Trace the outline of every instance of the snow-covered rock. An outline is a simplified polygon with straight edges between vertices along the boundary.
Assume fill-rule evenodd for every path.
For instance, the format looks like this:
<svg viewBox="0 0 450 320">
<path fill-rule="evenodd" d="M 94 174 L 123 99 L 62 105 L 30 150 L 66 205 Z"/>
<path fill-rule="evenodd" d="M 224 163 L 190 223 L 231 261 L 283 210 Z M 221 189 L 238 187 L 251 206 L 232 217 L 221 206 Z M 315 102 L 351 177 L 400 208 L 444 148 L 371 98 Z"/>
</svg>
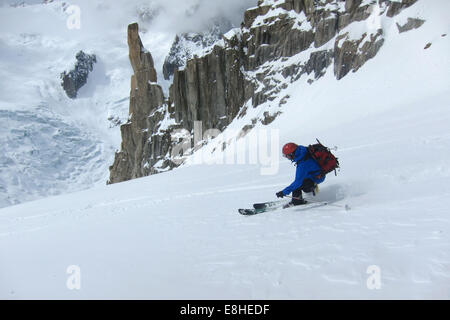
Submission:
<svg viewBox="0 0 450 320">
<path fill-rule="evenodd" d="M 78 90 L 86 84 L 88 79 L 89 73 L 93 71 L 94 65 L 97 61 L 96 54 L 87 54 L 80 50 L 76 55 L 76 62 L 74 68 L 68 72 L 65 71 L 61 74 L 62 86 L 69 98 L 76 99 L 78 92 Z"/>
<path fill-rule="evenodd" d="M 202 56 L 208 51 L 221 39 L 223 34 L 229 31 L 233 26 L 230 21 L 223 18 L 216 18 L 209 30 L 201 32 L 195 32 L 183 33 L 176 36 L 169 53 L 164 62 L 163 69 L 164 78 L 168 80 L 172 77 L 176 69 L 181 69 L 185 67 L 187 61 L 191 59 L 195 56 Z"/>
</svg>

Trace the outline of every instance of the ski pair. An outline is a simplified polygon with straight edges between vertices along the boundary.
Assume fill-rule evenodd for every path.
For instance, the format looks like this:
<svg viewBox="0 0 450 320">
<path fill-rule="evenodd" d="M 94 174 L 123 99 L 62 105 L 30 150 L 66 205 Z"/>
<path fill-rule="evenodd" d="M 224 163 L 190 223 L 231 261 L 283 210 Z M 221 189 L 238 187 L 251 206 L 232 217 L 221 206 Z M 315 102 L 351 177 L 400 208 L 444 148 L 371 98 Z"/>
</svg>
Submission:
<svg viewBox="0 0 450 320">
<path fill-rule="evenodd" d="M 278 210 L 279 209 L 284 209 L 294 207 L 293 205 L 289 205 L 289 202 L 283 201 L 275 201 L 263 203 L 257 203 L 253 205 L 254 209 L 240 209 L 238 210 L 240 214 L 245 215 L 253 215 L 265 212 Z M 297 206 L 300 207 L 306 207 L 304 208 L 322 206 L 328 204 L 325 202 L 308 202 L 305 204 Z"/>
</svg>

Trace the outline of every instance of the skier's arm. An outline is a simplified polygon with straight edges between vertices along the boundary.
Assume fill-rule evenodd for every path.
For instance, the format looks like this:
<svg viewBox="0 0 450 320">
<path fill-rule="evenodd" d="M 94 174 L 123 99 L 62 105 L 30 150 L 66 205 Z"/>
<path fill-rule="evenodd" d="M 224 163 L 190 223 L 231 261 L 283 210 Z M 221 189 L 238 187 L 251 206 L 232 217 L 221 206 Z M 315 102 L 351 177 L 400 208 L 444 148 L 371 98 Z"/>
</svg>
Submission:
<svg viewBox="0 0 450 320">
<path fill-rule="evenodd" d="M 284 195 L 288 195 L 292 192 L 297 189 L 302 185 L 307 173 L 305 169 L 300 163 L 297 167 L 296 173 L 296 177 L 294 182 L 282 191 Z"/>
</svg>

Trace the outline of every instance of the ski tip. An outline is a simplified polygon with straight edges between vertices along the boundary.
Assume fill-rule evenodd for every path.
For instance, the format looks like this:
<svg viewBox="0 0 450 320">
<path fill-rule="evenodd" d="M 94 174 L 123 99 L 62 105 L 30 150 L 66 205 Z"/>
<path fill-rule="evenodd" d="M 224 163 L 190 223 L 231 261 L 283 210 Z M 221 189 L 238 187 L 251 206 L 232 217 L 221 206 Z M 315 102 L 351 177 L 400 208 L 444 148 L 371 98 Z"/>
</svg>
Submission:
<svg viewBox="0 0 450 320">
<path fill-rule="evenodd" d="M 255 210 L 247 209 L 238 209 L 238 212 L 242 215 L 248 215 L 246 216 L 256 214 Z"/>
</svg>

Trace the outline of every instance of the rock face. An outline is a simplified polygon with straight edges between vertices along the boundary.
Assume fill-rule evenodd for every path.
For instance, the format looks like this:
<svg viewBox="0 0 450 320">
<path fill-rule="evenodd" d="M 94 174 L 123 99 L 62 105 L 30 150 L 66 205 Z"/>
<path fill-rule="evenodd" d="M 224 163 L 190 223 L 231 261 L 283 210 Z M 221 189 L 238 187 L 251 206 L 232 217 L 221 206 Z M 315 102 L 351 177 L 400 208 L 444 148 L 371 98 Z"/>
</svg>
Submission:
<svg viewBox="0 0 450 320">
<path fill-rule="evenodd" d="M 221 39 L 223 34 L 232 28 L 231 22 L 223 18 L 217 18 L 213 23 L 209 30 L 204 32 L 190 33 L 184 33 L 176 36 L 169 53 L 165 60 L 163 67 L 163 74 L 165 79 L 168 80 L 173 76 L 176 69 L 180 69 L 185 67 L 187 61 L 191 59 L 195 56 L 200 56 L 206 50 L 214 45 L 217 41 Z"/>
<path fill-rule="evenodd" d="M 235 28 L 223 35 L 222 39 L 201 56 L 193 56 L 181 69 L 173 68 L 173 81 L 168 99 L 164 99 L 161 88 L 156 84 L 156 75 L 150 53 L 146 52 L 140 41 L 136 24 L 130 25 L 128 37 L 130 49 L 130 59 L 135 73 L 131 82 L 130 121 L 121 127 L 122 137 L 122 150 L 118 152 L 110 173 L 110 184 L 168 170 L 178 165 L 172 154 L 178 142 L 188 140 L 189 148 L 195 121 L 200 121 L 204 129 L 225 129 L 234 119 L 244 117 L 250 108 L 270 108 L 262 110 L 261 115 L 243 125 L 243 129 L 251 129 L 259 122 L 266 125 L 272 122 L 280 113 L 289 96 L 280 96 L 280 92 L 290 84 L 302 78 L 308 83 L 316 82 L 330 68 L 338 81 L 349 73 L 358 71 L 367 61 L 375 56 L 384 43 L 383 31 L 379 22 L 379 16 L 392 17 L 418 0 L 393 1 L 381 0 L 374 2 L 359 0 L 259 0 L 257 7 L 246 10 L 241 28 Z M 401 32 L 420 26 L 424 21 L 413 19 L 403 26 L 398 26 Z"/>
<path fill-rule="evenodd" d="M 193 129 L 194 121 L 201 121 L 203 128 L 215 128 L 222 130 L 233 120 L 246 100 L 251 97 L 252 91 L 245 79 L 244 74 L 241 69 L 241 62 L 244 58 L 243 53 L 239 50 L 225 50 L 221 47 L 217 46 L 212 49 L 210 54 L 190 60 L 184 69 L 175 73 L 172 87 L 170 92 L 171 100 L 173 104 L 175 119 L 178 123 L 183 123 L 183 127 L 190 131 Z M 239 45 L 236 39 L 232 38 L 229 44 Z"/>
<path fill-rule="evenodd" d="M 69 98 L 76 99 L 77 95 L 79 89 L 86 84 L 88 77 L 89 73 L 92 72 L 94 64 L 97 62 L 96 55 L 94 54 L 90 55 L 83 52 L 84 51 L 79 51 L 76 55 L 76 63 L 74 69 L 68 72 L 65 71 L 61 74 L 62 86 Z"/>
<path fill-rule="evenodd" d="M 416 18 L 408 18 L 408 20 L 406 24 L 402 25 L 397 24 L 398 29 L 400 33 L 401 33 L 414 29 L 418 28 L 424 24 L 425 22 L 424 20 Z"/>
</svg>

